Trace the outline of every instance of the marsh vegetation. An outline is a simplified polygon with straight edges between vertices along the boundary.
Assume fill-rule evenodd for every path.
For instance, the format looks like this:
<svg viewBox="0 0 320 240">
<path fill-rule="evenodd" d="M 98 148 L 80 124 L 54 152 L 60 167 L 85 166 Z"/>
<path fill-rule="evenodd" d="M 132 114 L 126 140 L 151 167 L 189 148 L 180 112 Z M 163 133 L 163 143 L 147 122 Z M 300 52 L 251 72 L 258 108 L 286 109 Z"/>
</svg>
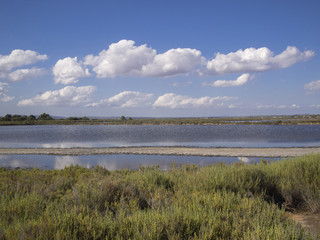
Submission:
<svg viewBox="0 0 320 240">
<path fill-rule="evenodd" d="M 92 124 L 115 125 L 220 125 L 224 124 L 231 125 L 256 125 L 260 124 L 271 125 L 283 125 L 306 124 L 320 124 L 320 115 L 301 115 L 267 116 L 230 117 L 213 117 L 191 118 L 135 118 L 122 116 L 118 118 L 96 118 L 80 117 L 54 118 L 47 113 L 43 113 L 37 117 L 33 115 L 28 116 L 24 115 L 14 115 L 8 114 L 0 118 L 0 125 L 79 125 Z"/>
<path fill-rule="evenodd" d="M 319 239 L 286 217 L 285 211 L 303 210 L 313 212 L 320 211 L 320 154 L 272 162 L 262 161 L 258 164 L 235 164 L 231 165 L 219 163 L 204 167 L 193 165 L 173 166 L 167 171 L 160 171 L 158 167 L 141 167 L 137 170 L 127 170 L 109 171 L 101 167 L 90 169 L 74 166 L 68 167 L 62 170 L 41 170 L 37 169 L 19 170 L 0 169 L 0 239 Z"/>
</svg>

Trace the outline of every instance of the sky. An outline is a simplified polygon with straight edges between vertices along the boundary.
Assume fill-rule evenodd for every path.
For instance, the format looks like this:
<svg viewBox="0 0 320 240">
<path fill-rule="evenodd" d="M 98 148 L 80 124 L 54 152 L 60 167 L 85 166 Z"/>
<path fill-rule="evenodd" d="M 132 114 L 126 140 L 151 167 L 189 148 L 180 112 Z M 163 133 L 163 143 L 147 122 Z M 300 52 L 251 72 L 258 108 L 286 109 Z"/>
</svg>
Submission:
<svg viewBox="0 0 320 240">
<path fill-rule="evenodd" d="M 320 114 L 320 0 L 258 0 L 161 0 L 55 0 L 0 0 L 0 117 L 7 114 L 38 115 L 44 112 L 54 116 L 92 116 L 111 117 L 115 116 L 146 117 L 203 117 L 269 115 Z"/>
</svg>

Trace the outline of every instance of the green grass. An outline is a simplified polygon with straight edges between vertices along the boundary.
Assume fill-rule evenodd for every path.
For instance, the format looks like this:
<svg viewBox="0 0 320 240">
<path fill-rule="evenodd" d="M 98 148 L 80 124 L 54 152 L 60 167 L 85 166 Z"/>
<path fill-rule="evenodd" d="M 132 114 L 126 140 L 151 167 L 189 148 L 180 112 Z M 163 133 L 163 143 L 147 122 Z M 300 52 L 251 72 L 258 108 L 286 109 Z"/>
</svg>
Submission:
<svg viewBox="0 0 320 240">
<path fill-rule="evenodd" d="M 180 168 L 174 166 L 168 171 L 160 171 L 158 167 L 142 167 L 138 170 L 109 171 L 100 167 L 86 169 L 78 166 L 68 167 L 62 170 L 16 170 L 0 169 L 0 239 L 320 239 L 310 234 L 285 216 L 285 210 L 300 209 L 316 212 L 320 210 L 320 155 L 310 155 L 269 163 L 265 161 L 251 165 L 239 164 L 229 165 L 220 163 L 201 168 L 195 165 L 185 165 Z"/>
</svg>

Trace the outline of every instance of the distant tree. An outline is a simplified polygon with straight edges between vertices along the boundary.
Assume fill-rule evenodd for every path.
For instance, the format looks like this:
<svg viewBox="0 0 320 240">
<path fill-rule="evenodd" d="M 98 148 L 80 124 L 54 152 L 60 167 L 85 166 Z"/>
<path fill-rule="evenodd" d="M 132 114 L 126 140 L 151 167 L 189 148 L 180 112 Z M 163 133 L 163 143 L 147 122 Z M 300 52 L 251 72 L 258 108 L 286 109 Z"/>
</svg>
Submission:
<svg viewBox="0 0 320 240">
<path fill-rule="evenodd" d="M 133 120 L 133 118 L 131 117 L 129 117 L 128 120 Z"/>
<path fill-rule="evenodd" d="M 50 115 L 46 113 L 42 113 L 38 118 L 37 120 L 53 120 L 53 119 Z"/>
<path fill-rule="evenodd" d="M 88 117 L 82 117 L 81 120 L 86 121 L 90 120 L 89 119 Z"/>
<path fill-rule="evenodd" d="M 76 117 L 68 117 L 67 120 L 69 120 L 76 121 L 81 119 L 77 117 Z"/>
<path fill-rule="evenodd" d="M 279 125 L 283 122 L 280 120 L 278 120 L 274 122 L 274 125 Z"/>
<path fill-rule="evenodd" d="M 23 121 L 27 120 L 27 116 L 23 115 L 22 116 L 20 115 L 14 115 L 11 117 L 11 121 Z"/>
<path fill-rule="evenodd" d="M 27 117 L 27 121 L 32 121 L 36 120 L 36 117 L 34 115 L 30 115 Z"/>
<path fill-rule="evenodd" d="M 2 118 L 4 122 L 5 121 L 11 121 L 12 116 L 10 115 L 12 114 L 7 114 Z"/>
<path fill-rule="evenodd" d="M 120 118 L 122 121 L 127 119 L 124 117 L 126 116 L 121 116 L 121 118 Z"/>
</svg>

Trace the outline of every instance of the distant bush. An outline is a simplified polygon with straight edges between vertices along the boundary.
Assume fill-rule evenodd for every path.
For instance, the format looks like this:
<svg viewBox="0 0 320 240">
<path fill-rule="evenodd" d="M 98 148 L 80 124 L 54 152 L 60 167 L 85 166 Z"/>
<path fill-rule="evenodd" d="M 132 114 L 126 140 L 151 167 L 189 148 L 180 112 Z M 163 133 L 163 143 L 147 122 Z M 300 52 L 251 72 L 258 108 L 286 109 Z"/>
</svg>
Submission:
<svg viewBox="0 0 320 240">
<path fill-rule="evenodd" d="M 69 117 L 65 120 L 76 121 L 87 121 L 90 119 L 86 117 L 80 117 L 82 118 L 76 117 Z"/>
<path fill-rule="evenodd" d="M 14 115 L 11 117 L 11 121 L 23 121 L 27 120 L 27 116 L 23 115 L 22 116 L 20 115 Z"/>
<path fill-rule="evenodd" d="M 10 115 L 12 114 L 6 114 L 5 116 L 1 118 L 1 121 L 11 121 L 12 116 Z"/>
<path fill-rule="evenodd" d="M 32 121 L 36 120 L 36 117 L 33 115 L 29 115 L 27 119 L 28 121 Z"/>
<path fill-rule="evenodd" d="M 53 120 L 53 119 L 50 115 L 46 113 L 42 113 L 37 119 L 38 120 Z"/>
<path fill-rule="evenodd" d="M 2 118 L 0 120 L 3 121 L 25 121 L 27 120 L 27 116 L 23 115 L 19 115 L 15 114 L 15 115 L 8 114 L 6 115 Z"/>
</svg>

